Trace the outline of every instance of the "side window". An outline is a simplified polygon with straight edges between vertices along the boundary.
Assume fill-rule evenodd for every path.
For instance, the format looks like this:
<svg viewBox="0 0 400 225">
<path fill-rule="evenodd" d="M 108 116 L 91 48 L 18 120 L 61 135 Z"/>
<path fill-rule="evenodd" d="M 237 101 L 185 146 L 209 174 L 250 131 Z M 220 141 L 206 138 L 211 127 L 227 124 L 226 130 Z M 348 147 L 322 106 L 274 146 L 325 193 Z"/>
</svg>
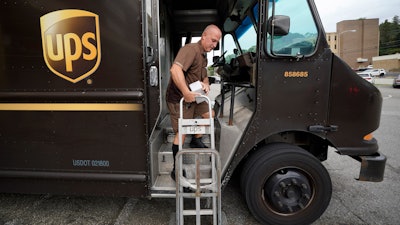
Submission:
<svg viewBox="0 0 400 225">
<path fill-rule="evenodd" d="M 223 39 L 223 51 L 226 51 L 225 56 L 226 63 L 229 64 L 233 58 L 237 57 L 236 56 L 234 52 L 234 49 L 237 49 L 235 42 L 232 35 L 230 34 L 226 34 Z"/>
<path fill-rule="evenodd" d="M 318 31 L 312 13 L 306 0 L 298 0 L 299 4 L 293 4 L 293 0 L 270 0 L 269 5 L 268 15 L 272 16 L 273 8 L 273 1 L 275 1 L 274 15 L 284 15 L 290 17 L 290 26 L 289 33 L 284 36 L 272 36 L 268 33 L 267 44 L 267 52 L 272 55 L 287 56 L 304 56 L 311 55 L 315 51 L 318 35 Z"/>
<path fill-rule="evenodd" d="M 257 24 L 259 21 L 259 13 L 258 15 L 259 8 L 259 4 L 257 3 L 253 8 L 253 12 L 254 18 Z"/>
<path fill-rule="evenodd" d="M 154 60 L 153 56 L 154 52 L 153 53 L 154 49 L 155 49 L 153 35 L 154 37 L 153 30 L 153 25 L 152 4 L 152 0 L 146 0 L 145 7 L 146 16 L 145 21 L 146 19 L 145 30 L 146 52 L 146 63 L 149 63 L 153 61 Z"/>
</svg>

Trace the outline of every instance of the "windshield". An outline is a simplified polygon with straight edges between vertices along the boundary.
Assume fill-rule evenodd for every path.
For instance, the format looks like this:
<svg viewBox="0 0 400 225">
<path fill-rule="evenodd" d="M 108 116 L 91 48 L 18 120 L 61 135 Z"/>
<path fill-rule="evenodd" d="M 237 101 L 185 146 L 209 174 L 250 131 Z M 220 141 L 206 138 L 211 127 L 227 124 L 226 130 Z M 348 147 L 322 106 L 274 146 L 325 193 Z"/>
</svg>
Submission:
<svg viewBox="0 0 400 225">
<path fill-rule="evenodd" d="M 257 40 L 257 34 L 254 26 L 252 22 L 251 15 L 247 15 L 244 19 L 234 32 L 237 42 L 236 42 L 234 37 L 230 34 L 226 34 L 223 41 L 224 45 L 223 48 L 226 52 L 225 57 L 226 63 L 230 63 L 232 59 L 237 57 L 239 55 L 248 52 L 256 52 Z M 254 5 L 252 11 L 255 21 L 258 21 L 258 3 Z"/>
<path fill-rule="evenodd" d="M 242 53 L 249 52 L 256 52 L 257 35 L 252 22 L 249 16 L 246 16 L 246 17 L 242 22 L 240 26 L 236 29 L 235 33 L 237 38 L 238 38 L 238 42 L 241 50 L 242 50 Z"/>
</svg>

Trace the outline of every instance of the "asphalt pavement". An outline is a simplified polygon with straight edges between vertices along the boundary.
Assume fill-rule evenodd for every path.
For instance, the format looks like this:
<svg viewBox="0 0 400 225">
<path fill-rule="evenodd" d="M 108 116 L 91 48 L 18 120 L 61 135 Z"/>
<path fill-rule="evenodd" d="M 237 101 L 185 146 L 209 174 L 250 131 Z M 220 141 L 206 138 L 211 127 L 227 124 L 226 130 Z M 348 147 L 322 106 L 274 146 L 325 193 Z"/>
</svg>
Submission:
<svg viewBox="0 0 400 225">
<path fill-rule="evenodd" d="M 393 79 L 392 77 L 388 77 L 382 78 L 379 77 L 375 78 L 375 84 L 378 85 L 392 85 L 393 83 Z"/>
<path fill-rule="evenodd" d="M 333 185 L 333 194 L 331 202 L 328 208 L 319 220 L 313 224 L 324 225 L 330 224 L 334 225 L 397 225 L 400 221 L 399 209 L 400 203 L 400 137 L 400 89 L 395 89 L 391 87 L 392 79 L 384 78 L 378 78 L 380 82 L 376 83 L 382 94 L 383 100 L 383 105 L 380 124 L 380 128 L 374 133 L 380 148 L 380 152 L 387 156 L 384 181 L 378 183 L 366 182 L 359 182 L 354 179 L 358 177 L 359 165 L 354 160 L 348 157 L 342 157 L 330 150 L 328 160 L 323 163 L 329 171 Z"/>
</svg>

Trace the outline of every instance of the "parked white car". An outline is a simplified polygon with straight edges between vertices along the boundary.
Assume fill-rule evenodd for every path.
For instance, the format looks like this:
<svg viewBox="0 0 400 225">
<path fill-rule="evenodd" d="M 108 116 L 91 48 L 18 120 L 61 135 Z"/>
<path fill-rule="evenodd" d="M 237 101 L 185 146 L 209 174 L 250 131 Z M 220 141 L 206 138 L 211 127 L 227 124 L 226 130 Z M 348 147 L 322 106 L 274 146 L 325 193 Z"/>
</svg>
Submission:
<svg viewBox="0 0 400 225">
<path fill-rule="evenodd" d="M 373 84 L 375 83 L 375 79 L 374 76 L 371 75 L 371 73 L 367 73 L 366 71 L 358 73 L 357 72 L 358 75 L 369 82 Z"/>
<path fill-rule="evenodd" d="M 393 88 L 400 88 L 400 75 L 398 75 L 394 78 L 393 83 Z"/>
<path fill-rule="evenodd" d="M 362 72 L 365 73 L 369 73 L 373 76 L 375 77 L 377 76 L 384 77 L 382 76 L 386 75 L 386 73 L 385 69 L 369 69 Z"/>
</svg>

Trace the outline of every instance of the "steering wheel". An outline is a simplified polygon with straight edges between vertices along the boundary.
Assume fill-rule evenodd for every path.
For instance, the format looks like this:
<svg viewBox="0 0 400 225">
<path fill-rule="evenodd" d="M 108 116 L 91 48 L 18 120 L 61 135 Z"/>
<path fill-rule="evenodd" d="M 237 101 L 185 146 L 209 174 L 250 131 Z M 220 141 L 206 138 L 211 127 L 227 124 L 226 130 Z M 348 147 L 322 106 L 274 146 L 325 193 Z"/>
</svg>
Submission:
<svg viewBox="0 0 400 225">
<path fill-rule="evenodd" d="M 215 60 L 215 62 L 210 66 L 213 67 L 219 66 L 220 62 L 221 64 L 223 59 L 224 59 L 224 55 L 228 52 L 226 51 L 228 50 L 224 51 L 224 53 Z"/>
</svg>

